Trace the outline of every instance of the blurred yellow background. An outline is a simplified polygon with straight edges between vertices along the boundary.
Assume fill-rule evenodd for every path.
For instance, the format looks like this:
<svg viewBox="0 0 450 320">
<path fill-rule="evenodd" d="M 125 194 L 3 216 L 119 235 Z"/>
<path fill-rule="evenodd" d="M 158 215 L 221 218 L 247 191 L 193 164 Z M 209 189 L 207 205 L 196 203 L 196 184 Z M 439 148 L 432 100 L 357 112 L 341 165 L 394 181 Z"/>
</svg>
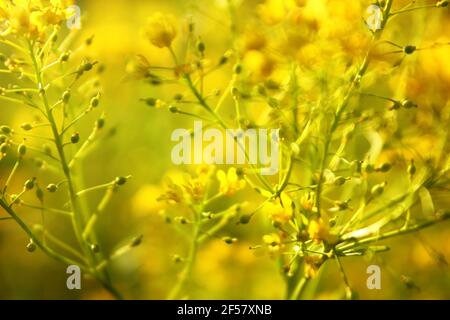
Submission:
<svg viewBox="0 0 450 320">
<path fill-rule="evenodd" d="M 149 108 L 140 99 L 144 97 L 166 97 L 175 94 L 171 86 L 152 86 L 136 80 L 126 72 L 127 65 L 136 54 L 142 54 L 154 65 L 171 65 L 170 52 L 150 45 L 141 32 L 148 16 L 157 11 L 173 14 L 177 19 L 180 35 L 186 27 L 187 18 L 191 16 L 207 47 L 208 55 L 219 58 L 230 46 L 229 18 L 225 0 L 171 1 L 157 1 L 96 0 L 92 1 L 76 1 L 82 10 L 83 24 L 79 34 L 79 42 L 93 35 L 95 40 L 86 55 L 104 65 L 105 70 L 99 77 L 102 89 L 102 106 L 106 112 L 108 129 L 114 128 L 111 138 L 103 140 L 101 146 L 85 160 L 85 177 L 87 186 L 108 181 L 119 175 L 133 175 L 128 184 L 117 193 L 102 218 L 99 230 L 102 246 L 107 250 L 135 235 L 144 234 L 142 244 L 113 263 L 112 272 L 114 283 L 127 298 L 144 299 L 165 299 L 174 284 L 181 267 L 171 259 L 174 254 L 186 254 L 186 241 L 158 214 L 165 205 L 155 199 L 163 192 L 163 182 L 169 173 L 176 175 L 180 169 L 171 163 L 170 154 L 172 146 L 170 135 L 174 128 L 191 127 L 192 121 L 163 109 Z M 352 285 L 362 299 L 450 299 L 450 274 L 448 265 L 436 258 L 437 251 L 450 262 L 450 240 L 449 225 L 445 223 L 431 229 L 383 242 L 391 247 L 391 251 L 372 257 L 358 257 L 342 259 Z M 200 249 L 193 272 L 194 277 L 189 289 L 189 299 L 284 299 L 284 284 L 277 261 L 248 248 L 261 242 L 262 236 L 272 232 L 272 225 L 262 215 L 258 215 L 249 225 L 231 225 L 222 233 L 238 237 L 238 242 L 230 246 L 219 239 L 211 239 Z M 48 258 L 39 250 L 31 254 L 25 248 L 29 238 L 12 222 L 6 221 L 0 223 L 0 299 L 87 299 L 91 298 L 108 299 L 109 295 L 93 279 L 83 279 L 82 290 L 67 291 L 65 266 Z M 450 96 L 450 50 L 448 46 L 419 52 L 413 59 L 410 76 L 405 86 L 416 89 L 413 97 L 418 104 L 434 105 L 437 113 L 447 103 Z M 450 12 L 447 8 L 439 12 L 432 11 L 413 16 L 399 17 L 395 36 L 405 43 L 420 41 L 419 46 L 426 46 L 436 41 L 449 42 Z M 326 299 L 342 298 L 342 283 L 334 261 L 329 261 L 307 291 L 309 298 Z M 370 1 L 351 1 L 359 4 L 356 9 L 347 1 L 332 1 L 333 9 L 327 9 L 329 22 L 351 19 L 363 13 L 360 9 L 369 6 Z M 1 102 L 0 123 L 16 127 L 32 119 L 27 110 Z M 258 14 L 256 8 L 262 2 L 255 0 L 235 1 L 241 26 L 254 23 Z M 366 286 L 366 267 L 374 263 L 382 266 L 382 290 L 368 290 Z M 370 88 L 382 90 L 397 85 L 401 76 L 393 76 L 382 60 L 379 66 L 385 76 Z M 207 91 L 224 88 L 227 84 L 231 66 L 208 79 Z M 297 55 L 300 62 L 313 64 L 310 59 L 318 59 L 307 45 L 302 45 L 303 50 Z M 18 172 L 16 189 L 35 170 L 30 162 Z M 238 199 L 256 203 L 260 197 L 249 188 L 238 195 Z M 56 219 L 50 222 L 56 234 L 64 235 L 71 227 Z M 416 144 L 432 153 L 433 138 L 424 136 Z M 443 208 L 450 208 L 449 192 L 436 198 Z M 38 213 L 24 210 L 23 215 L 30 221 L 38 221 Z M 419 109 L 418 121 L 427 122 L 429 110 Z M 0 165 L 1 181 L 11 164 L 2 161 Z M 418 287 L 408 288 L 404 276 L 410 277 Z M 349 47 L 364 40 L 355 38 L 345 40 Z M 183 50 L 181 41 L 175 41 L 175 50 Z M 84 121 L 87 134 L 93 118 Z M 357 22 L 354 30 L 363 32 L 364 26 Z M 339 30 L 335 30 L 337 38 L 343 36 Z M 395 1 L 398 7 L 407 1 Z M 0 75 L 0 86 L 6 85 Z M 45 173 L 38 173 L 37 177 L 45 177 Z M 300 24 L 297 31 L 304 27 Z"/>
</svg>

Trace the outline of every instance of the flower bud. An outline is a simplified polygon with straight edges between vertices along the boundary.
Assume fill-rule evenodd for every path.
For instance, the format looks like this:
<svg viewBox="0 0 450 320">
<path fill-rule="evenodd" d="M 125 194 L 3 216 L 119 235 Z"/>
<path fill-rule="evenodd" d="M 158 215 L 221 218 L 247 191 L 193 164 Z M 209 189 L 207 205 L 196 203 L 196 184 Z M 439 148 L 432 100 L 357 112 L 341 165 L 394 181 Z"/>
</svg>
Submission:
<svg viewBox="0 0 450 320">
<path fill-rule="evenodd" d="M 233 238 L 228 236 L 224 237 L 223 236 L 222 241 L 223 241 L 227 244 L 232 244 L 236 242 L 237 242 L 237 238 Z"/>
<path fill-rule="evenodd" d="M 416 104 L 410 100 L 408 99 L 404 99 L 406 100 L 403 100 L 401 104 L 403 105 L 401 106 L 407 109 L 413 108 L 417 108 L 417 104 Z"/>
<path fill-rule="evenodd" d="M 89 71 L 93 68 L 94 64 L 88 61 L 85 61 L 82 66 L 82 70 L 85 71 Z"/>
<path fill-rule="evenodd" d="M 175 106 L 171 105 L 172 106 L 168 106 L 170 107 L 168 108 L 171 113 L 176 113 L 180 110 Z"/>
<path fill-rule="evenodd" d="M 99 104 L 99 100 L 100 94 L 98 94 L 92 98 L 90 102 L 90 107 L 93 108 L 97 107 Z"/>
<path fill-rule="evenodd" d="M 22 125 L 21 123 L 21 128 L 25 131 L 29 131 L 33 129 L 33 126 L 29 123 L 23 123 Z"/>
<path fill-rule="evenodd" d="M 408 45 L 404 47 L 403 50 L 406 53 L 404 54 L 409 54 L 407 55 L 414 53 L 416 50 L 417 49 L 416 46 L 410 45 Z"/>
<path fill-rule="evenodd" d="M 58 190 L 58 186 L 55 184 L 49 184 L 46 188 L 47 191 L 51 193 L 53 193 L 57 191 Z"/>
<path fill-rule="evenodd" d="M 18 147 L 17 151 L 19 156 L 20 157 L 26 156 L 25 155 L 27 151 L 27 146 L 26 148 L 25 144 L 20 144 Z"/>
<path fill-rule="evenodd" d="M 98 244 L 91 244 L 90 246 L 90 250 L 94 253 L 98 253 L 100 250 L 100 248 Z"/>
<path fill-rule="evenodd" d="M 233 69 L 233 72 L 236 74 L 240 74 L 242 71 L 242 65 L 240 64 L 236 64 Z"/>
<path fill-rule="evenodd" d="M 203 41 L 199 40 L 196 45 L 198 51 L 202 54 L 204 53 L 205 49 L 205 45 Z"/>
<path fill-rule="evenodd" d="M 180 263 L 184 261 L 184 259 L 179 255 L 176 254 L 172 256 L 172 261 L 175 263 Z"/>
<path fill-rule="evenodd" d="M 30 241 L 27 245 L 26 247 L 27 251 L 31 253 L 35 251 L 36 250 L 36 246 L 32 239 L 30 239 Z"/>
<path fill-rule="evenodd" d="M 115 182 L 115 184 L 119 186 L 123 185 L 127 182 L 128 178 L 124 177 L 116 177 Z"/>
<path fill-rule="evenodd" d="M 5 143 L 2 143 L 0 146 L 0 154 L 6 155 L 5 154 L 8 152 L 9 148 L 9 143 L 8 145 L 5 141 Z"/>
<path fill-rule="evenodd" d="M 102 129 L 104 127 L 105 123 L 105 119 L 102 117 L 98 119 L 97 118 L 96 125 L 97 129 Z"/>
<path fill-rule="evenodd" d="M 381 195 L 384 191 L 384 189 L 387 183 L 386 182 L 382 182 L 384 183 L 378 184 L 372 187 L 371 192 L 371 193 L 373 196 L 377 196 Z"/>
<path fill-rule="evenodd" d="M 239 222 L 241 224 L 248 224 L 250 221 L 252 217 L 252 214 L 245 214 L 241 215 Z"/>
<path fill-rule="evenodd" d="M 38 200 L 42 203 L 44 199 L 44 194 L 41 188 L 37 185 L 36 188 L 36 193 L 35 193 Z"/>
<path fill-rule="evenodd" d="M 0 135 L 0 144 L 2 144 L 6 142 L 8 138 L 6 135 Z"/>
<path fill-rule="evenodd" d="M 144 101 L 149 107 L 155 107 L 157 102 L 157 99 L 153 98 L 147 98 L 143 99 L 140 100 Z"/>
<path fill-rule="evenodd" d="M 340 186 L 344 184 L 345 183 L 347 179 L 346 178 L 342 176 L 339 176 L 334 179 L 334 183 L 336 186 Z"/>
<path fill-rule="evenodd" d="M 377 171 L 384 172 L 388 172 L 392 167 L 393 166 L 389 163 L 383 163 L 379 168 L 378 166 Z"/>
<path fill-rule="evenodd" d="M 64 104 L 67 104 L 69 102 L 71 95 L 71 94 L 70 90 L 66 90 L 63 94 L 62 96 L 62 100 Z"/>
<path fill-rule="evenodd" d="M 60 57 L 59 59 L 60 63 L 63 63 L 68 61 L 70 57 L 70 52 L 64 52 Z"/>
<path fill-rule="evenodd" d="M 79 142 L 80 138 L 80 136 L 78 132 L 77 132 L 73 134 L 72 133 L 71 139 L 71 143 L 73 144 L 77 144 Z"/>
<path fill-rule="evenodd" d="M 3 125 L 4 126 L 0 126 L 0 131 L 5 134 L 7 135 L 11 134 L 12 130 L 9 126 Z"/>
<path fill-rule="evenodd" d="M 174 221 L 180 224 L 186 224 L 188 223 L 187 219 L 181 216 L 178 216 L 174 218 Z"/>
<path fill-rule="evenodd" d="M 414 163 L 414 159 L 411 159 L 411 163 L 410 164 L 407 168 L 407 171 L 410 176 L 413 176 L 414 175 L 416 171 L 416 167 Z"/>
<path fill-rule="evenodd" d="M 442 1 L 438 1 L 436 4 L 436 7 L 447 7 L 449 4 L 449 0 L 441 0 Z"/>
<path fill-rule="evenodd" d="M 25 182 L 24 187 L 26 190 L 30 190 L 34 188 L 35 184 L 35 179 L 33 178 L 34 179 L 30 179 Z"/>
<path fill-rule="evenodd" d="M 143 235 L 139 235 L 141 236 L 138 236 L 132 239 L 131 243 L 130 244 L 131 247 L 135 247 L 141 244 L 142 243 Z"/>
</svg>

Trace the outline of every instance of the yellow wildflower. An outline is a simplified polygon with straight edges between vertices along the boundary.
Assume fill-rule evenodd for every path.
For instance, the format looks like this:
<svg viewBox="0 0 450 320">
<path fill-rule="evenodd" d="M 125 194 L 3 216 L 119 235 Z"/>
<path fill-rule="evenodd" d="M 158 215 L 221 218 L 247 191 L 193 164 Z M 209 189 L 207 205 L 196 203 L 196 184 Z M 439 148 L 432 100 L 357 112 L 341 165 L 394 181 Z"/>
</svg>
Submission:
<svg viewBox="0 0 450 320">
<path fill-rule="evenodd" d="M 329 243 L 333 243 L 337 240 L 336 236 L 330 233 L 330 229 L 328 219 L 324 218 L 320 218 L 311 220 L 309 223 L 308 228 L 308 232 L 310 239 L 311 239 L 316 242 L 326 241 Z"/>
<path fill-rule="evenodd" d="M 245 182 L 237 173 L 237 172 L 236 168 L 230 168 L 226 174 L 223 170 L 219 170 L 217 173 L 217 179 L 219 180 L 220 184 L 220 192 L 225 195 L 230 196 L 234 195 L 236 192 L 244 188 L 246 183 Z"/>
<path fill-rule="evenodd" d="M 322 257 L 317 255 L 312 255 L 314 256 L 305 256 L 304 259 L 305 264 L 304 265 L 304 271 L 305 277 L 309 279 L 315 277 L 317 274 L 319 269 L 323 262 L 323 258 Z"/>
<path fill-rule="evenodd" d="M 262 4 L 258 6 L 258 12 L 261 18 L 265 23 L 269 25 L 273 25 L 277 24 L 283 20 L 287 14 L 287 9 L 284 0 L 267 0 Z"/>
<path fill-rule="evenodd" d="M 145 34 L 149 41 L 154 45 L 160 48 L 169 47 L 171 46 L 172 42 L 176 36 L 177 32 L 175 27 L 174 18 L 172 15 L 165 15 L 159 12 L 155 12 L 152 16 L 149 17 L 145 30 Z"/>
<path fill-rule="evenodd" d="M 263 241 L 267 246 L 270 253 L 275 253 L 279 251 L 280 249 L 281 241 L 280 236 L 276 233 L 270 233 L 272 234 L 264 235 L 263 237 Z"/>
<path fill-rule="evenodd" d="M 282 192 L 279 198 L 266 204 L 264 211 L 268 213 L 273 221 L 281 223 L 285 223 L 289 221 L 292 217 L 293 213 L 293 203 L 291 198 L 284 192 Z"/>
</svg>

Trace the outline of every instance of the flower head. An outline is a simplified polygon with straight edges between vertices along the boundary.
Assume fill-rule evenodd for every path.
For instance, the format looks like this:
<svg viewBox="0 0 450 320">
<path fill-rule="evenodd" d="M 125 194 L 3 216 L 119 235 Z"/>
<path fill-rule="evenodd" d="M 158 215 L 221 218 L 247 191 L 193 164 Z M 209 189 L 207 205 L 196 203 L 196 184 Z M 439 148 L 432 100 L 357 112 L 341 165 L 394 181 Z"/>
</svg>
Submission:
<svg viewBox="0 0 450 320">
<path fill-rule="evenodd" d="M 157 12 L 148 18 L 147 24 L 145 28 L 145 34 L 149 41 L 154 45 L 160 48 L 169 47 L 171 46 L 172 42 L 176 36 L 177 32 L 174 21 L 174 17 L 170 15 L 165 15 L 159 12 Z"/>
<path fill-rule="evenodd" d="M 217 173 L 217 177 L 219 181 L 220 185 L 220 192 L 225 195 L 230 196 L 234 195 L 236 192 L 244 188 L 246 183 L 245 182 L 237 173 L 237 172 L 236 168 L 230 168 L 226 174 L 223 170 L 219 170 Z"/>
</svg>

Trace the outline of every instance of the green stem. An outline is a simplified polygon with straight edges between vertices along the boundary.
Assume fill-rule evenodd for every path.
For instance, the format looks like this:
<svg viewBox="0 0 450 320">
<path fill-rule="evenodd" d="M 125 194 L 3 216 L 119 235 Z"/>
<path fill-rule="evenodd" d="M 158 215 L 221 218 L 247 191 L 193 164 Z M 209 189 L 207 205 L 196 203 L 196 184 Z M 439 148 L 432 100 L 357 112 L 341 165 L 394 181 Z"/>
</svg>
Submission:
<svg viewBox="0 0 450 320">
<path fill-rule="evenodd" d="M 199 243 L 198 241 L 198 237 L 200 229 L 199 224 L 195 222 L 194 226 L 191 245 L 187 259 L 186 264 L 182 271 L 181 270 L 180 276 L 176 284 L 169 294 L 167 300 L 173 300 L 179 298 L 179 295 L 184 288 L 190 277 L 194 265 L 197 252 Z"/>
</svg>

